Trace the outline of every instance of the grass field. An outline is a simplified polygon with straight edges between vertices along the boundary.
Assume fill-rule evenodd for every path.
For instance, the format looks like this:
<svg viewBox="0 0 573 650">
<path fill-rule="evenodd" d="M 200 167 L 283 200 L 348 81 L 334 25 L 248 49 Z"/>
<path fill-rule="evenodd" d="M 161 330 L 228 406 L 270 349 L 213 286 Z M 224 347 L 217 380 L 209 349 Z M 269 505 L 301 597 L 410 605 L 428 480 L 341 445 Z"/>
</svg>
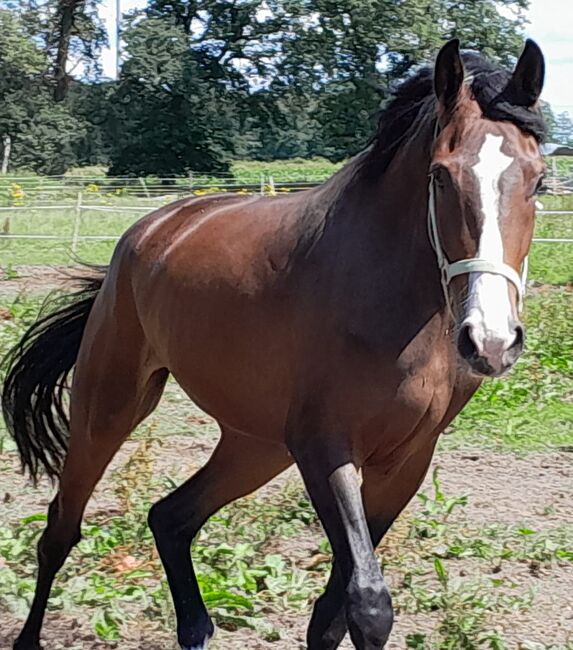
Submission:
<svg viewBox="0 0 573 650">
<path fill-rule="evenodd" d="M 389 649 L 446 650 L 573 650 L 573 566 L 571 510 L 573 506 L 571 454 L 573 443 L 573 245 L 538 244 L 532 249 L 530 289 L 526 304 L 527 352 L 509 378 L 487 382 L 441 441 L 433 471 L 412 507 L 400 518 L 379 552 L 390 583 L 399 619 Z M 168 591 L 146 522 L 148 506 L 202 465 L 217 436 L 214 422 L 190 404 L 175 383 L 169 382 L 162 404 L 125 446 L 89 509 L 83 531 L 84 538 L 57 580 L 45 630 L 49 649 L 88 650 L 111 648 L 157 650 L 174 648 L 174 620 Z M 265 491 L 224 509 L 207 524 L 194 545 L 195 562 L 204 598 L 220 629 L 212 647 L 216 650 L 304 648 L 304 632 L 312 602 L 324 585 L 329 565 L 329 549 L 296 473 L 289 473 Z M 37 492 L 17 476 L 17 461 L 12 442 L 0 426 L 0 648 L 7 647 L 30 604 L 35 574 L 35 542 L 44 524 L 50 487 L 43 483 Z M 65 235 L 61 244 L 0 241 L 4 281 L 0 279 L 0 356 L 13 345 L 36 316 L 47 290 L 41 282 L 20 292 L 19 265 L 68 263 L 74 211 L 68 214 L 31 212 L 23 219 L 12 218 L 9 231 Z M 118 212 L 83 214 L 81 234 L 120 234 L 135 217 L 121 212 L 133 197 L 102 198 L 95 191 L 92 201 L 108 201 Z M 573 217 L 539 217 L 536 236 L 572 236 Z M 113 243 L 80 244 L 77 253 L 83 260 L 107 262 Z M 572 209 L 566 199 L 543 197 L 547 209 Z"/>
</svg>

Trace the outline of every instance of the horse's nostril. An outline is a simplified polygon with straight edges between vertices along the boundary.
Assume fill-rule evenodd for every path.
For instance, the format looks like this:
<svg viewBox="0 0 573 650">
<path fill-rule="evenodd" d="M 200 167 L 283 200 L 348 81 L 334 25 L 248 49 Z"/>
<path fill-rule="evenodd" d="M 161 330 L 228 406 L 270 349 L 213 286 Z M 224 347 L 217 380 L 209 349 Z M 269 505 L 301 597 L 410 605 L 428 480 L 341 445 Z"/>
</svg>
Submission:
<svg viewBox="0 0 573 650">
<path fill-rule="evenodd" d="M 471 327 L 468 325 L 464 325 L 460 330 L 458 338 L 458 349 L 461 356 L 466 359 L 470 359 L 479 355 L 476 345 L 471 335 Z"/>
<path fill-rule="evenodd" d="M 525 337 L 524 328 L 520 325 L 514 326 L 515 338 L 512 344 L 508 350 L 514 351 L 519 351 L 523 350 Z"/>
</svg>

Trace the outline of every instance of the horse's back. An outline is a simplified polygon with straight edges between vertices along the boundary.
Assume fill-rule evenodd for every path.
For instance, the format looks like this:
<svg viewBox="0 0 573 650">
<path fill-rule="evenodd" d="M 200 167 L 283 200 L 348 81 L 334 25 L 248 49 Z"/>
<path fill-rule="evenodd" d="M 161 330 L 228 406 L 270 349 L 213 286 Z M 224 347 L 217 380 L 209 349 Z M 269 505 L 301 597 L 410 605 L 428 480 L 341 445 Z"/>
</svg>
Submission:
<svg viewBox="0 0 573 650">
<path fill-rule="evenodd" d="M 138 266 L 152 269 L 154 273 L 168 273 L 173 281 L 177 278 L 184 279 L 187 286 L 194 277 L 198 282 L 209 281 L 215 277 L 224 282 L 226 276 L 236 284 L 253 282 L 253 273 L 265 273 L 269 257 L 280 256 L 281 245 L 287 253 L 290 243 L 285 236 L 284 228 L 297 203 L 292 197 L 275 199 L 227 194 L 214 196 L 183 200 L 161 208 L 138 222 L 124 237 L 125 252 L 137 261 Z"/>
</svg>

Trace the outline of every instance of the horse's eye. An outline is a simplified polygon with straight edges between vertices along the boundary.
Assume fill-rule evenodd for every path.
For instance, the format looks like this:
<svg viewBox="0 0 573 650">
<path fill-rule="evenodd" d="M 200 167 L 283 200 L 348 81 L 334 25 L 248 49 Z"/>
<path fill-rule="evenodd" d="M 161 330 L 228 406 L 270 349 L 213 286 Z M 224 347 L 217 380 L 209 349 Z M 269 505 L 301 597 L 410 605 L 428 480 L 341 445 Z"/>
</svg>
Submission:
<svg viewBox="0 0 573 650">
<path fill-rule="evenodd" d="M 445 176 L 445 170 L 443 166 L 439 165 L 435 165 L 430 168 L 430 173 L 436 185 L 441 188 L 444 186 Z"/>
<path fill-rule="evenodd" d="M 539 194 L 543 188 L 544 190 L 544 184 L 545 176 L 541 176 L 538 180 L 534 191 L 534 195 Z"/>
</svg>

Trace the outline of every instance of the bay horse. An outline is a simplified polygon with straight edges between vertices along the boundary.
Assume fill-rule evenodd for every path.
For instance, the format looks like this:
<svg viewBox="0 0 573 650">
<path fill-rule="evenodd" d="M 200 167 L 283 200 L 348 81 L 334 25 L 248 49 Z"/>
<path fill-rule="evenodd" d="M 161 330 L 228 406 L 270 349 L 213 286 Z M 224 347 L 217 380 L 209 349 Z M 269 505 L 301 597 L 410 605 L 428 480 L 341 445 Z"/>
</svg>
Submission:
<svg viewBox="0 0 573 650">
<path fill-rule="evenodd" d="M 227 195 L 185 199 L 151 213 L 132 226 L 119 241 L 109 267 L 86 279 L 81 292 L 33 325 L 10 356 L 2 397 L 6 423 L 18 446 L 24 468 L 36 479 L 42 470 L 60 483 L 38 548 L 39 570 L 31 612 L 13 647 L 19 650 L 40 649 L 40 632 L 53 578 L 77 540 L 86 503 L 112 457 L 136 426 L 155 409 L 170 373 L 192 400 L 220 423 L 221 439 L 208 463 L 183 485 L 150 509 L 149 521 L 168 579 L 176 611 L 178 642 L 184 650 L 204 650 L 215 629 L 200 595 L 189 546 L 205 521 L 222 506 L 254 491 L 295 462 L 334 551 L 333 568 L 325 591 L 314 606 L 307 637 L 309 650 L 337 649 L 348 631 L 356 649 L 372 650 L 384 647 L 394 622 L 391 598 L 373 549 L 419 487 L 427 471 L 439 435 L 466 404 L 484 377 L 501 375 L 513 365 L 523 350 L 524 332 L 518 313 L 524 290 L 521 275 L 532 239 L 536 192 L 545 168 L 538 148 L 545 129 L 538 105 L 544 77 L 544 57 L 536 44 L 528 40 L 513 73 L 485 61 L 480 54 L 461 52 L 456 39 L 443 46 L 433 68 L 424 68 L 402 83 L 381 116 L 378 131 L 368 148 L 323 185 L 303 193 L 276 198 Z M 74 366 L 68 422 L 66 403 L 67 380 Z"/>
</svg>

